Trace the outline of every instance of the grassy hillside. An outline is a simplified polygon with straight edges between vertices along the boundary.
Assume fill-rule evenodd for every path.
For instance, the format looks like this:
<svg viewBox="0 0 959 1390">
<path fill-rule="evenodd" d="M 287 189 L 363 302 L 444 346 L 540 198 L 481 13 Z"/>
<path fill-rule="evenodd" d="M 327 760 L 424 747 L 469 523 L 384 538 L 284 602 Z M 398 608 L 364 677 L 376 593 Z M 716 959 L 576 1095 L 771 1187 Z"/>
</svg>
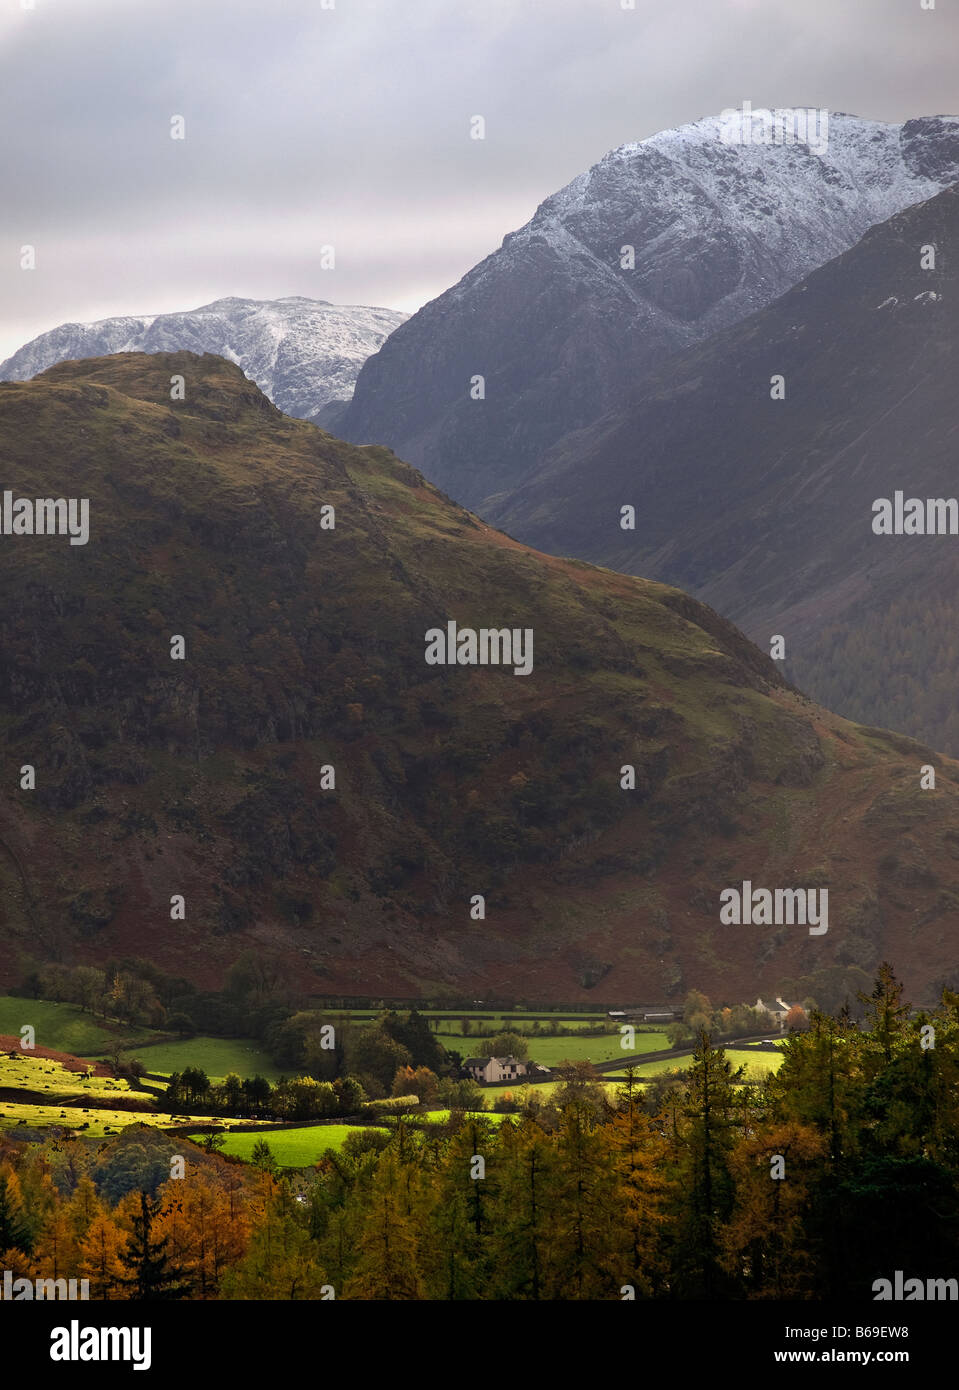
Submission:
<svg viewBox="0 0 959 1390">
<path fill-rule="evenodd" d="M 0 1089 L 40 1092 L 48 1092 L 50 1101 L 89 1097 L 101 1101 L 115 1099 L 118 1093 L 131 1096 L 129 1085 L 126 1079 L 92 1075 L 70 1069 L 61 1062 L 50 1058 L 32 1056 L 28 1051 L 14 1054 L 0 1053 Z"/>
<path fill-rule="evenodd" d="M 786 687 L 773 664 L 718 615 L 670 587 L 538 554 L 477 521 L 383 449 L 351 447 L 276 411 L 234 365 L 182 352 L 62 364 L 28 383 L 0 384 L 0 442 L 17 495 L 89 497 L 92 538 L 81 548 L 47 535 L 2 538 L 3 666 L 0 670 L 0 742 L 8 768 L 36 766 L 35 791 L 7 778 L 0 796 L 1 969 L 11 973 L 18 948 L 73 962 L 134 954 L 215 985 L 245 946 L 286 959 L 305 993 L 524 993 L 534 998 L 681 997 L 692 984 L 719 998 L 745 998 L 836 959 L 870 968 L 884 955 L 899 963 L 911 990 L 928 990 L 956 966 L 949 933 L 959 902 L 957 767 L 938 758 L 938 790 L 919 791 L 919 765 L 933 756 L 910 743 L 871 734 L 817 709 Z M 747 878 L 757 884 L 830 886 L 830 933 L 814 940 L 802 928 L 720 927 L 719 892 Z M 535 636 L 534 671 L 426 665 L 424 634 L 449 620 L 473 627 L 531 627 Z M 184 376 L 186 400 L 170 401 L 170 376 Z M 184 638 L 186 660 L 170 660 L 172 638 Z M 474 896 L 485 898 L 485 921 L 469 916 Z M 171 899 L 181 894 L 187 916 L 171 918 Z M 632 791 L 619 782 L 625 764 L 636 769 Z"/>
<path fill-rule="evenodd" d="M 22 1027 L 27 1024 L 34 1028 L 36 1045 L 84 1057 L 106 1056 L 120 1040 L 133 1046 L 140 1039 L 155 1035 L 155 1031 L 104 1024 L 74 1005 L 46 1000 L 37 1000 L 0 994 L 0 1034 L 19 1035 Z"/>
<path fill-rule="evenodd" d="M 229 1073 L 235 1073 L 244 1078 L 259 1075 L 273 1082 L 280 1077 L 281 1071 L 258 1042 L 252 1039 L 230 1039 L 199 1036 L 195 1038 L 172 1041 L 135 1049 L 135 1056 L 151 1074 L 168 1075 L 189 1066 L 201 1068 L 212 1081 L 219 1082 Z"/>
</svg>

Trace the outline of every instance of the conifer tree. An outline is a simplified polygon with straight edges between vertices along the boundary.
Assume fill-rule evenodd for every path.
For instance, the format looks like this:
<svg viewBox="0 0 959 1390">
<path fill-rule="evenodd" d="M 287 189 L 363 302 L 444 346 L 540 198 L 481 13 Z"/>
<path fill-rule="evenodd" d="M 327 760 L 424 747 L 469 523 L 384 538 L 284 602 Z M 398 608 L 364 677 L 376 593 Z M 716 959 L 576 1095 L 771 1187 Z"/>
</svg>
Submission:
<svg viewBox="0 0 959 1390">
<path fill-rule="evenodd" d="M 92 1220 L 79 1242 L 79 1277 L 89 1279 L 90 1299 L 103 1300 L 128 1296 L 128 1292 L 123 1283 L 125 1269 L 121 1258 L 125 1243 L 124 1233 L 110 1214 L 101 1211 Z"/>
<path fill-rule="evenodd" d="M 183 1279 L 183 1271 L 174 1265 L 167 1254 L 168 1238 L 154 1236 L 153 1225 L 161 1210 L 161 1202 L 140 1191 L 139 1213 L 132 1217 L 132 1232 L 120 1257 L 124 1272 L 120 1280 L 121 1286 L 130 1291 L 130 1296 L 138 1301 L 165 1301 L 183 1298 L 189 1291 L 189 1286 Z"/>
<path fill-rule="evenodd" d="M 0 1251 L 18 1249 L 28 1254 L 33 1246 L 28 1225 L 25 1219 L 19 1193 L 19 1185 L 13 1172 L 0 1170 Z"/>
<path fill-rule="evenodd" d="M 701 1031 L 683 1089 L 685 1101 L 678 1138 L 677 1174 L 682 1190 L 682 1201 L 677 1220 L 674 1273 L 678 1289 L 683 1297 L 708 1298 L 720 1297 L 727 1287 L 727 1277 L 721 1263 L 720 1228 L 733 1211 L 734 1185 L 728 1161 L 734 1140 L 733 1119 L 737 1107 L 733 1070 L 722 1049 L 713 1049 L 705 1031 Z"/>
<path fill-rule="evenodd" d="M 428 1221 L 428 1236 L 424 1244 L 423 1267 L 431 1297 L 452 1300 L 480 1297 L 489 1272 L 492 1244 L 492 1208 L 496 1192 L 497 1166 L 494 1157 L 496 1141 L 491 1122 L 480 1115 L 471 1115 L 463 1121 L 448 1141 L 438 1163 L 435 1177 L 430 1184 L 432 1203 Z M 483 1160 L 482 1168 L 476 1163 L 477 1157 Z"/>
<path fill-rule="evenodd" d="M 736 1206 L 723 1237 L 729 1272 L 744 1285 L 749 1297 L 807 1298 L 815 1287 L 814 1271 L 815 1243 L 812 1237 L 809 1218 L 827 1139 L 813 1127 L 790 1122 L 766 1127 L 762 1132 L 742 1136 L 730 1156 L 730 1167 L 736 1183 Z"/>
<path fill-rule="evenodd" d="M 500 1174 L 494 1221 L 494 1297 L 539 1300 L 546 1297 L 551 1267 L 556 1176 L 556 1155 L 554 1146 L 535 1120 L 524 1119 L 520 1125 L 503 1124 L 500 1131 L 497 1156 Z"/>
<path fill-rule="evenodd" d="M 67 1203 L 67 1213 L 74 1239 L 80 1240 L 84 1237 L 94 1219 L 104 1211 L 104 1205 L 97 1193 L 96 1187 L 91 1178 L 85 1174 L 79 1181 Z"/>
<path fill-rule="evenodd" d="M 297 1210 L 288 1181 L 284 1179 L 271 1188 L 259 1220 L 254 1226 L 246 1253 L 222 1278 L 223 1297 L 256 1301 L 301 1301 L 321 1298 L 327 1281 L 318 1260 L 318 1250 Z"/>
<path fill-rule="evenodd" d="M 891 1061 L 894 1046 L 903 1033 L 911 1006 L 902 1000 L 902 984 L 897 980 L 890 964 L 884 960 L 880 965 L 874 987 L 870 993 L 858 992 L 857 999 L 868 1009 L 864 1026 L 880 1050 L 883 1061 L 887 1064 Z"/>
<path fill-rule="evenodd" d="M 571 1101 L 564 1107 L 555 1145 L 558 1169 L 554 1226 L 553 1270 L 547 1289 L 549 1297 L 587 1299 L 608 1296 L 613 1288 L 603 1256 L 610 1249 L 619 1214 L 616 1199 L 616 1183 L 606 1131 L 599 1126 L 590 1099 Z"/>
<path fill-rule="evenodd" d="M 400 1160 L 391 1145 L 380 1157 L 370 1191 L 370 1204 L 358 1244 L 358 1258 L 355 1270 L 346 1287 L 345 1297 L 369 1300 L 417 1300 L 425 1296 L 419 1263 L 414 1220 L 405 1211 L 405 1182 Z"/>
<path fill-rule="evenodd" d="M 36 1266 L 42 1277 L 56 1279 L 74 1277 L 78 1261 L 78 1246 L 65 1209 L 62 1205 L 51 1210 L 36 1240 L 33 1253 Z"/>
<path fill-rule="evenodd" d="M 638 1297 L 654 1297 L 665 1289 L 666 1267 L 664 1248 L 668 1199 L 673 1195 L 663 1162 L 664 1141 L 643 1106 L 642 1096 L 633 1082 L 633 1068 L 628 1068 L 626 1084 L 620 1090 L 618 1107 L 605 1132 L 611 1166 L 616 1185 L 615 1200 L 618 1214 L 613 1226 L 606 1263 L 615 1287 L 632 1286 Z"/>
</svg>

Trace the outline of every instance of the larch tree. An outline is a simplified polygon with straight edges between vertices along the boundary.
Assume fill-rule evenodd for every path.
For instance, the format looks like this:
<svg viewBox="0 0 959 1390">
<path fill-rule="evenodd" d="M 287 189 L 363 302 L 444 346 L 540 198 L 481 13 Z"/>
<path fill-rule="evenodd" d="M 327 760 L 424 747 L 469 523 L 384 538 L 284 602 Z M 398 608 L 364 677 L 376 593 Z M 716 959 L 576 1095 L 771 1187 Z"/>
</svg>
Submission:
<svg viewBox="0 0 959 1390">
<path fill-rule="evenodd" d="M 380 1301 L 405 1301 L 422 1299 L 424 1291 L 419 1265 L 415 1222 L 407 1212 L 408 1190 L 404 1166 L 391 1146 L 379 1159 L 369 1195 L 369 1204 L 358 1244 L 358 1260 L 354 1271 L 346 1286 L 344 1297 Z"/>
<path fill-rule="evenodd" d="M 676 1158 L 676 1176 L 682 1190 L 681 1208 L 677 1214 L 674 1276 L 682 1296 L 707 1299 L 722 1296 L 727 1278 L 720 1259 L 720 1229 L 732 1212 L 735 1188 L 728 1161 L 735 1138 L 734 1129 L 737 1101 L 734 1072 L 722 1049 L 713 1049 L 704 1030 L 699 1037 L 683 1087 L 684 1102 Z"/>
<path fill-rule="evenodd" d="M 641 1093 L 634 1087 L 629 1069 L 626 1085 L 620 1089 L 619 1106 L 604 1132 L 616 1186 L 615 1199 L 618 1215 L 612 1231 L 607 1260 L 610 1272 L 617 1287 L 631 1286 L 638 1297 L 651 1298 L 665 1290 L 667 1273 L 663 1247 L 668 1201 L 674 1196 L 670 1180 L 664 1169 L 665 1140 L 644 1108 Z"/>
<path fill-rule="evenodd" d="M 121 1257 L 128 1237 L 109 1213 L 101 1211 L 94 1216 L 78 1244 L 78 1266 L 80 1277 L 89 1279 L 91 1299 L 99 1301 L 130 1296 L 124 1282 L 126 1270 Z"/>
<path fill-rule="evenodd" d="M 789 1121 L 740 1138 L 728 1160 L 735 1183 L 735 1209 L 722 1235 L 728 1269 L 750 1297 L 791 1298 L 808 1297 L 815 1287 L 816 1247 L 810 1231 L 809 1215 L 813 1203 L 827 1141 L 824 1135 L 814 1127 Z"/>
<path fill-rule="evenodd" d="M 520 1125 L 503 1124 L 497 1148 L 499 1182 L 494 1215 L 494 1288 L 496 1297 L 538 1300 L 546 1298 L 552 1261 L 554 1203 L 557 1179 L 556 1148 L 536 1122 L 524 1119 Z"/>
</svg>

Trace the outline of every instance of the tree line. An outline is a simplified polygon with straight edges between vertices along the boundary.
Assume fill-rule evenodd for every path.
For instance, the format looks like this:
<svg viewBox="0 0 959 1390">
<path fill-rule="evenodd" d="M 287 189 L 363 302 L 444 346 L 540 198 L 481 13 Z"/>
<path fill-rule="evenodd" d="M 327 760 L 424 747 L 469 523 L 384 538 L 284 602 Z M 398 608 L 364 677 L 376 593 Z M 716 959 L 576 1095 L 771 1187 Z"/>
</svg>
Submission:
<svg viewBox="0 0 959 1390">
<path fill-rule="evenodd" d="M 0 1150 L 0 1263 L 26 1277 L 89 1277 L 92 1297 L 303 1299 L 329 1297 L 384 1300 L 709 1299 L 871 1297 L 872 1282 L 902 1269 L 911 1277 L 955 1276 L 959 1241 L 959 995 L 947 991 L 936 1010 L 914 1014 L 886 964 L 870 992 L 861 996 L 862 1020 L 813 1012 L 808 1031 L 788 1036 L 779 1073 L 749 1082 L 702 1031 L 687 1073 L 643 1090 L 629 1075 L 612 1102 L 586 1071 L 571 1067 L 552 1101 L 497 1124 L 489 1115 L 455 1112 L 448 1125 L 356 1131 L 342 1152 L 330 1150 L 306 1173 L 280 1176 L 265 1137 L 251 1165 L 204 1152 L 174 1137 L 131 1130 L 102 1147 L 63 1138 L 29 1146 L 4 1136 Z M 170 1155 L 190 1150 L 185 1177 L 169 1178 Z"/>
</svg>

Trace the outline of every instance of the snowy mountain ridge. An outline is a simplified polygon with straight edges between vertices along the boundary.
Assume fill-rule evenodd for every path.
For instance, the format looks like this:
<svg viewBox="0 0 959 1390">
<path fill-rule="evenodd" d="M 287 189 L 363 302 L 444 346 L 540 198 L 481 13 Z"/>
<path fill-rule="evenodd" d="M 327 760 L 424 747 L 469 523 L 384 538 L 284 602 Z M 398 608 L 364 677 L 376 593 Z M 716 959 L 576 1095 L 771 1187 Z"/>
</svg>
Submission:
<svg viewBox="0 0 959 1390">
<path fill-rule="evenodd" d="M 130 352 L 190 351 L 216 353 L 237 364 L 285 413 L 310 419 L 329 401 L 350 398 L 361 365 L 408 316 L 394 310 L 362 306 L 346 306 L 292 295 L 275 301 L 227 297 L 189 311 L 156 315 L 115 317 L 88 324 L 66 323 L 32 340 L 0 365 L 0 380 L 27 380 L 58 362 Z"/>
<path fill-rule="evenodd" d="M 857 243 L 869 228 L 959 182 L 959 116 L 933 116 L 892 124 L 830 112 L 826 145 L 820 153 L 803 144 L 726 143 L 721 117 L 710 117 L 619 147 L 540 204 L 532 218 L 450 289 L 417 311 L 364 366 L 337 431 L 356 443 L 386 443 L 461 503 L 482 510 L 527 480 L 559 437 L 621 407 L 645 372 L 660 360 L 742 320 Z M 485 378 L 482 408 L 469 394 L 469 381 L 477 373 Z"/>
</svg>

